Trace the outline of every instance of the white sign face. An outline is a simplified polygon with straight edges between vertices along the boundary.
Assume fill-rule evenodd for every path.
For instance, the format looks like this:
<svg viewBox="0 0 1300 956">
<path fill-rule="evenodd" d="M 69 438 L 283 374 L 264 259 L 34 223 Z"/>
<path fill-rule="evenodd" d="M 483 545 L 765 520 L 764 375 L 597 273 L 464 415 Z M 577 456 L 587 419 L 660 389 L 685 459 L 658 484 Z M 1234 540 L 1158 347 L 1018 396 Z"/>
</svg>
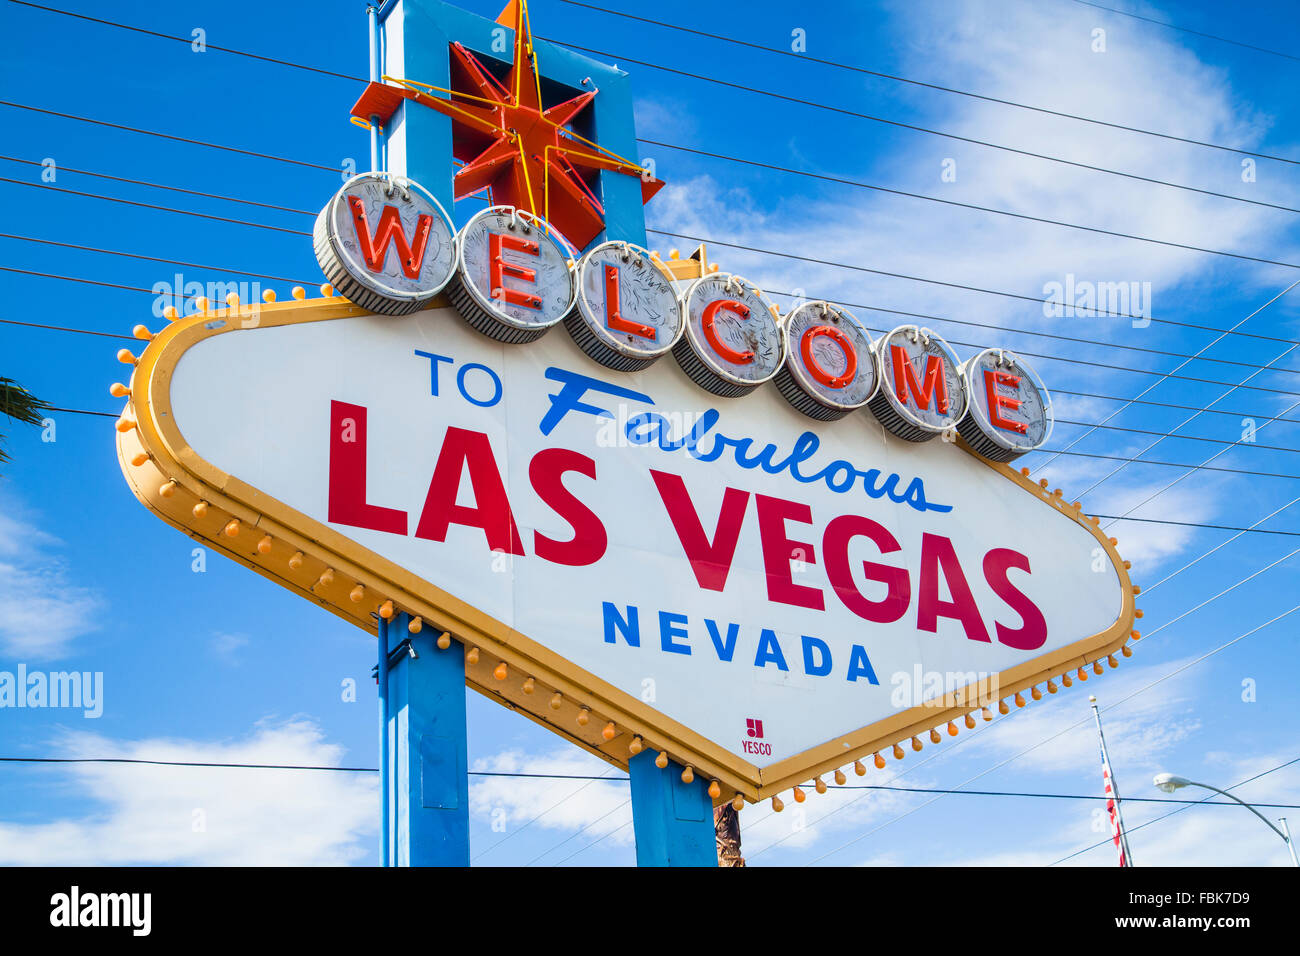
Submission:
<svg viewBox="0 0 1300 956">
<path fill-rule="evenodd" d="M 223 331 L 186 346 L 169 380 L 172 420 L 197 457 L 486 614 L 653 711 L 755 768 L 766 768 L 921 704 L 945 691 L 994 676 L 1112 630 L 1126 612 L 1127 584 L 1112 562 L 1095 560 L 1099 537 L 1047 498 L 949 441 L 915 444 L 891 436 L 865 408 L 829 425 L 816 425 L 786 402 L 775 386 L 755 388 L 739 400 L 715 399 L 669 360 L 621 374 L 594 362 L 562 331 L 527 345 L 505 345 L 479 334 L 449 307 L 395 319 L 368 315 Z"/>
</svg>

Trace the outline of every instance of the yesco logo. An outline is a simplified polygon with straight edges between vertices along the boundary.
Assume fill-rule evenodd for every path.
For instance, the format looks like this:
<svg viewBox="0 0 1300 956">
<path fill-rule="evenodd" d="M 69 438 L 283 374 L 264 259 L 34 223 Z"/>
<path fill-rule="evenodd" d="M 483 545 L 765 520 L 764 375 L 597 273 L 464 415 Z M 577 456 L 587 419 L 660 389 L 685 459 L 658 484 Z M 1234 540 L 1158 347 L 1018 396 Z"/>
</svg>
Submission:
<svg viewBox="0 0 1300 956">
<path fill-rule="evenodd" d="M 771 744 L 762 741 L 764 735 L 762 719 L 746 718 L 746 739 L 742 740 L 742 749 L 744 753 L 762 756 L 772 756 Z"/>
<path fill-rule="evenodd" d="M 50 925 L 56 927 L 130 927 L 134 936 L 148 936 L 151 931 L 151 893 L 82 893 L 77 885 L 73 885 L 68 893 L 56 893 L 51 898 Z"/>
</svg>

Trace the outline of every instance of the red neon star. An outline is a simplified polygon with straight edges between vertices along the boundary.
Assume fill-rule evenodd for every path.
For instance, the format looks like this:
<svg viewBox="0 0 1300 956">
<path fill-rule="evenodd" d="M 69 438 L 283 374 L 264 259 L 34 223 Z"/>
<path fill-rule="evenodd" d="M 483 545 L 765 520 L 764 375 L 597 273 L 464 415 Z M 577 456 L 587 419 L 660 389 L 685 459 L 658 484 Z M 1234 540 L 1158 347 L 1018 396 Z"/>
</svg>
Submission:
<svg viewBox="0 0 1300 956">
<path fill-rule="evenodd" d="M 506 24 L 513 20 L 515 43 L 512 64 L 504 85 L 460 42 L 451 43 L 451 98 L 442 99 L 405 86 L 398 88 L 372 82 L 351 112 L 364 119 L 377 115 L 385 122 L 403 98 L 416 101 L 451 118 L 453 129 L 453 153 L 464 164 L 454 177 L 455 197 L 459 199 L 490 188 L 494 203 L 515 206 L 545 218 L 578 248 L 586 246 L 604 227 L 604 209 L 587 181 L 600 169 L 641 177 L 643 202 L 647 202 L 665 183 L 642 176 L 640 168 L 601 150 L 565 128 L 597 95 L 596 89 L 546 109 L 542 102 L 538 66 L 525 4 L 512 0 L 498 20 Z"/>
</svg>

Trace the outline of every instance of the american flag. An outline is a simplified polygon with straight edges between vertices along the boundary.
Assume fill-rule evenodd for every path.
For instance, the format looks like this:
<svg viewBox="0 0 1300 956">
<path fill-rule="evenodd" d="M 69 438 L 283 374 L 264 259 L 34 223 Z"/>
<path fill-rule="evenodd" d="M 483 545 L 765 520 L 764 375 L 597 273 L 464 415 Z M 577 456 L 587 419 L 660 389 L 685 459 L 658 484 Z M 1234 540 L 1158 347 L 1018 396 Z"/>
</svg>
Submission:
<svg viewBox="0 0 1300 956">
<path fill-rule="evenodd" d="M 1106 796 L 1106 806 L 1110 821 L 1113 840 L 1119 854 L 1119 867 L 1126 867 L 1131 865 L 1126 855 L 1126 843 L 1123 832 L 1121 819 L 1119 815 L 1108 759 L 1103 746 L 1102 758 L 1104 789 Z"/>
</svg>

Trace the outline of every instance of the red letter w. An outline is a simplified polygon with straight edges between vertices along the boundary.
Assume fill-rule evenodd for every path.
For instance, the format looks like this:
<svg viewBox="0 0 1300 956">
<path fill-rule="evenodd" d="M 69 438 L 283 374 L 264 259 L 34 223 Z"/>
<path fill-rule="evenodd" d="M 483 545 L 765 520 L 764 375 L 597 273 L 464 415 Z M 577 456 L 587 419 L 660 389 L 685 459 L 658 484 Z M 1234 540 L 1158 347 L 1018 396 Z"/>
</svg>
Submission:
<svg viewBox="0 0 1300 956">
<path fill-rule="evenodd" d="M 385 206 L 377 227 L 372 237 L 363 200 L 355 196 L 349 196 L 349 203 L 359 244 L 370 272 L 381 273 L 390 243 L 396 246 L 400 265 L 407 278 L 418 279 L 421 270 L 433 217 L 423 213 L 418 217 L 413 246 L 409 244 L 402 230 L 401 221 L 397 208 L 392 205 Z"/>
</svg>

